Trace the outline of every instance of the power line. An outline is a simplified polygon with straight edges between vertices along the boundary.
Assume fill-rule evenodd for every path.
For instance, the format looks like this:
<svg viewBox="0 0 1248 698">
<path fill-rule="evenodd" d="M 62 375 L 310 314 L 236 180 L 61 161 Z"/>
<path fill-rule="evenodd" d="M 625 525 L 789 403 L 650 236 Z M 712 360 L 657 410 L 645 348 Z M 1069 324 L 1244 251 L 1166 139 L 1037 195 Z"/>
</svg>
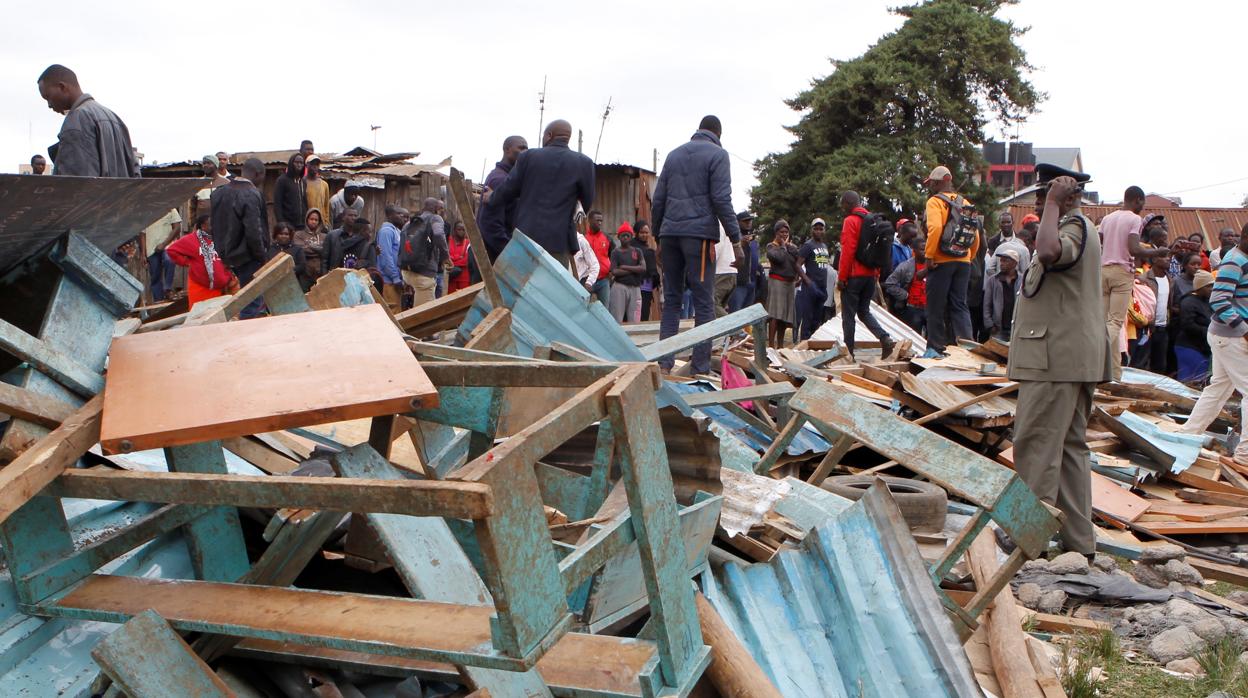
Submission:
<svg viewBox="0 0 1248 698">
<path fill-rule="evenodd" d="M 1248 181 L 1248 176 L 1227 181 L 1185 189 L 1172 191 L 1164 193 L 1166 196 L 1191 192 L 1240 182 L 1244 181 Z"/>
</svg>

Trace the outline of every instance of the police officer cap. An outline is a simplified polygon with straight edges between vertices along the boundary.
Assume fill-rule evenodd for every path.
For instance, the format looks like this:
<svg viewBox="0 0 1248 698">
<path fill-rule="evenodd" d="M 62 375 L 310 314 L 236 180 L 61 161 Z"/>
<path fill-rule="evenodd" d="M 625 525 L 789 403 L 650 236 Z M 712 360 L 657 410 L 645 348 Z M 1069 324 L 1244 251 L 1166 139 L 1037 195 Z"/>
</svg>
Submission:
<svg viewBox="0 0 1248 698">
<path fill-rule="evenodd" d="M 1038 184 L 1044 185 L 1049 183 L 1057 177 L 1066 176 L 1073 178 L 1076 182 L 1081 184 L 1085 183 L 1091 179 L 1090 174 L 1072 171 L 1062 167 L 1048 163 L 1040 163 L 1035 166 L 1035 172 Z"/>
</svg>

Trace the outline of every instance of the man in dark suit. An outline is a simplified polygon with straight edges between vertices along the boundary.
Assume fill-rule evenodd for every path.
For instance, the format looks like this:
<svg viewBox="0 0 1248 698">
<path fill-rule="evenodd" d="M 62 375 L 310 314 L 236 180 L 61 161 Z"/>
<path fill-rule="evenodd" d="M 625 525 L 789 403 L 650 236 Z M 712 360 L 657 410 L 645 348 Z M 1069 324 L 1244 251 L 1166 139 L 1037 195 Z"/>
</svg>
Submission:
<svg viewBox="0 0 1248 698">
<path fill-rule="evenodd" d="M 556 120 L 548 125 L 543 135 L 543 147 L 521 153 L 507 178 L 497 190 L 487 190 L 484 197 L 487 207 L 505 207 L 515 201 L 514 227 L 536 242 L 565 266 L 578 248 L 574 218 L 578 201 L 587 211 L 593 202 L 595 186 L 594 164 L 590 158 L 569 148 L 572 127 L 568 121 Z"/>
</svg>

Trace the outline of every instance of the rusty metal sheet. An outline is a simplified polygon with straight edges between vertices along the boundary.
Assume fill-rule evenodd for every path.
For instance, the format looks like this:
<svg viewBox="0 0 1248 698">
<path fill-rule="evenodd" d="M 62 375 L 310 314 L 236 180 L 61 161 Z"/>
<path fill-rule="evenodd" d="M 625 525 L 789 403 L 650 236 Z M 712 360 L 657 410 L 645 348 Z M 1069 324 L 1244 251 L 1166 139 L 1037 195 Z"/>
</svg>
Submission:
<svg viewBox="0 0 1248 698">
<path fill-rule="evenodd" d="M 0 275 L 40 252 L 60 236 L 71 231 L 77 232 L 107 253 L 132 238 L 171 209 L 183 203 L 197 190 L 204 186 L 204 179 L 130 179 L 52 176 L 0 175 Z"/>
<path fill-rule="evenodd" d="M 183 328 L 118 338 L 112 345 L 100 442 L 107 453 L 171 446 L 436 407 L 438 393 L 380 305 L 369 305 Z"/>
</svg>

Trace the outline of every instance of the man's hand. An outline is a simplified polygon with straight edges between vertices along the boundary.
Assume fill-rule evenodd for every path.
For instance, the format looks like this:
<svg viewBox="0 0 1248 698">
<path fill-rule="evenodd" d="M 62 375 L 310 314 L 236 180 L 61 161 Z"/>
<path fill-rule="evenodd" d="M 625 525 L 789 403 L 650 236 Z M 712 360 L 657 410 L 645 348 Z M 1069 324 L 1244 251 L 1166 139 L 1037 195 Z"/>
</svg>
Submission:
<svg viewBox="0 0 1248 698">
<path fill-rule="evenodd" d="M 1049 200 L 1060 202 L 1063 201 L 1073 193 L 1078 190 L 1079 186 L 1077 182 L 1072 177 L 1066 176 L 1061 176 L 1056 178 L 1051 182 L 1048 194 Z"/>
<path fill-rule="evenodd" d="M 493 189 L 487 188 L 482 192 L 482 202 L 488 204 L 493 193 Z"/>
</svg>

